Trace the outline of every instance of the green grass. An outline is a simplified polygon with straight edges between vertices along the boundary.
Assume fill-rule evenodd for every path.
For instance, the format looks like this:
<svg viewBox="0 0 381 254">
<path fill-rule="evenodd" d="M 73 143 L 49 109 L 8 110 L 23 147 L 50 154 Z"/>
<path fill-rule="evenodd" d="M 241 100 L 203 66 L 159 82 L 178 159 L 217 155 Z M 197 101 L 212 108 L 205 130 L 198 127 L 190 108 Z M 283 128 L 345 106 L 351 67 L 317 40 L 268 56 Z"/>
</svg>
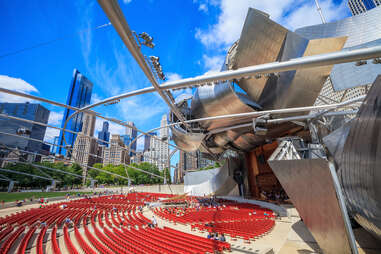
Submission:
<svg viewBox="0 0 381 254">
<path fill-rule="evenodd" d="M 6 202 L 10 202 L 18 200 L 28 199 L 32 197 L 35 199 L 43 197 L 46 198 L 50 198 L 64 196 L 68 193 L 70 193 L 70 195 L 76 195 L 77 193 L 86 194 L 90 194 L 90 192 L 18 192 L 12 193 L 0 192 L 0 201 L 4 200 Z"/>
</svg>

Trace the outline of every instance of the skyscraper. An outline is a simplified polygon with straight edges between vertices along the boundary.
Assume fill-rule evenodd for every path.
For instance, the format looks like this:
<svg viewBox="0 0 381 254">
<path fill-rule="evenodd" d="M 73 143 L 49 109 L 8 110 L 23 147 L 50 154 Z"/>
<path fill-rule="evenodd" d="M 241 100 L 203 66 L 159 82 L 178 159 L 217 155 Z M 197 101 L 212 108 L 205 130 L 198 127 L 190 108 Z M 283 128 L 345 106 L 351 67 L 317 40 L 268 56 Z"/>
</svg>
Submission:
<svg viewBox="0 0 381 254">
<path fill-rule="evenodd" d="M 156 138 L 150 138 L 150 147 L 149 151 L 145 151 L 144 154 L 144 161 L 151 163 L 155 165 L 160 169 L 158 170 L 162 170 L 167 167 L 168 160 L 169 156 L 169 147 L 167 141 L 169 135 L 169 131 L 168 128 L 161 128 L 159 134 L 158 139 Z M 162 127 L 167 125 L 167 120 L 166 115 L 163 115 L 160 126 Z M 158 140 L 161 139 L 162 141 Z"/>
<path fill-rule="evenodd" d="M 109 164 L 116 165 L 124 164 L 128 164 L 129 162 L 129 157 L 122 140 L 121 141 L 120 135 L 113 134 L 110 141 L 110 146 L 105 148 L 104 147 L 103 165 L 105 166 Z"/>
<path fill-rule="evenodd" d="M 81 133 L 85 134 L 83 135 L 91 136 L 91 138 L 94 134 L 95 128 L 96 116 L 91 114 L 85 113 L 83 115 L 83 122 L 81 130 Z"/>
<path fill-rule="evenodd" d="M 381 0 L 348 0 L 348 5 L 352 13 L 352 15 L 357 15 L 366 11 L 374 8 L 381 5 Z"/>
<path fill-rule="evenodd" d="M 98 132 L 98 143 L 101 145 L 106 145 L 104 146 L 108 147 L 108 143 L 105 143 L 110 141 L 109 123 L 106 121 L 103 122 L 102 130 Z M 107 141 L 106 142 L 99 141 L 101 140 Z"/>
<path fill-rule="evenodd" d="M 135 151 L 136 151 L 137 145 L 137 140 L 134 139 L 138 138 L 137 137 L 137 130 L 133 128 L 127 127 L 126 128 L 125 135 L 121 135 L 121 138 L 123 142 L 128 148 L 132 141 L 135 140 L 134 142 L 133 144 L 132 142 L 131 149 Z M 127 122 L 128 125 L 135 127 L 134 123 L 130 121 L 131 122 Z M 130 152 L 130 156 L 132 156 L 136 153 L 133 152 Z"/>
<path fill-rule="evenodd" d="M 143 150 L 144 152 L 150 150 L 150 144 L 151 136 L 147 135 L 144 135 L 144 148 Z M 154 135 L 156 136 L 157 135 L 156 132 L 151 132 L 147 134 Z"/>
<path fill-rule="evenodd" d="M 42 143 L 37 141 L 29 140 L 21 137 L 21 136 L 32 138 L 38 140 L 43 141 L 47 127 L 39 125 L 22 121 L 6 118 L 0 116 L 0 131 L 6 133 L 15 134 L 19 131 L 24 131 L 26 134 L 21 134 L 20 137 L 10 136 L 4 134 L 0 134 L 0 139 L 1 143 L 11 147 L 17 147 L 23 150 L 39 153 L 42 149 Z M 31 103 L 0 103 L 0 113 L 25 119 L 43 123 L 47 124 L 49 117 L 50 111 L 44 107 L 39 104 Z"/>
<path fill-rule="evenodd" d="M 57 145 L 59 144 L 59 136 L 55 136 L 54 139 L 53 144 L 55 144 L 51 146 L 51 151 L 49 152 L 53 153 L 56 153 L 57 149 Z"/>
<path fill-rule="evenodd" d="M 166 128 L 161 128 L 159 134 L 160 137 L 166 139 L 169 137 L 169 131 L 168 127 Z M 167 121 L 167 115 L 163 115 L 161 121 L 160 126 L 162 127 L 167 125 L 168 124 Z"/>
<path fill-rule="evenodd" d="M 78 70 L 74 69 L 73 76 L 70 86 L 66 104 L 75 107 L 80 108 L 90 104 L 91 97 L 93 85 L 85 76 L 81 74 Z M 75 142 L 76 134 L 66 132 L 60 131 L 59 145 L 64 146 L 64 147 L 69 146 L 73 147 Z M 82 128 L 82 124 L 83 113 L 80 113 L 71 119 L 66 126 L 67 129 L 76 132 L 80 132 Z M 64 126 L 64 124 L 70 115 L 74 113 L 74 110 L 65 109 L 65 110 L 62 122 L 62 129 Z M 66 149 L 62 147 L 58 147 L 58 153 L 64 155 L 70 155 Z M 63 135 L 65 135 L 65 140 L 64 142 Z"/>
<path fill-rule="evenodd" d="M 99 161 L 97 156 L 98 150 L 98 145 L 97 140 L 93 137 L 95 125 L 95 116 L 84 112 L 83 117 L 83 124 L 81 132 L 77 136 L 73 148 L 71 160 L 79 164 L 83 167 L 83 183 L 87 182 L 86 181 L 87 173 L 87 167 L 90 166 Z"/>
</svg>

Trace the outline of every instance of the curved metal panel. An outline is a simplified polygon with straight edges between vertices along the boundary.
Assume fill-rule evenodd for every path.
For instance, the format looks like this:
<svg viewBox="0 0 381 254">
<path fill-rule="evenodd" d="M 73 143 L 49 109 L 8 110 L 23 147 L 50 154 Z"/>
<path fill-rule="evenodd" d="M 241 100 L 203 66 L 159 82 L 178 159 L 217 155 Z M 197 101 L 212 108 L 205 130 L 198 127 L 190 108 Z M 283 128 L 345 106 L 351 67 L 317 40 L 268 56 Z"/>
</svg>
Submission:
<svg viewBox="0 0 381 254">
<path fill-rule="evenodd" d="M 280 53 L 288 30 L 272 20 L 264 13 L 255 9 L 249 8 L 235 54 L 232 61 L 232 68 L 235 69 L 243 67 L 266 63 L 273 62 L 280 58 Z M 260 79 L 253 79 L 241 80 L 238 85 L 247 93 L 251 100 L 258 101 L 267 82 L 268 78 L 264 77 Z"/>
<path fill-rule="evenodd" d="M 198 118 L 229 114 L 248 112 L 255 112 L 252 108 L 241 101 L 229 83 L 222 83 L 218 85 L 216 85 L 199 87 L 196 92 L 192 101 L 191 108 L 192 115 L 194 118 Z M 199 124 L 203 127 L 208 130 L 212 130 L 218 128 L 240 123 L 250 121 L 250 118 L 244 118 L 240 119 L 223 119 L 211 121 L 204 121 Z"/>
<path fill-rule="evenodd" d="M 381 75 L 379 75 L 369 91 L 367 96 L 363 104 L 360 109 L 356 118 L 352 120 L 351 128 L 344 146 L 343 152 L 340 161 L 339 174 L 350 213 L 356 220 L 361 225 L 379 239 L 381 240 L 381 142 Z"/>
<path fill-rule="evenodd" d="M 183 150 L 187 152 L 193 152 L 197 150 L 200 146 L 205 136 L 204 134 L 200 133 L 188 133 L 183 130 L 182 129 L 172 125 L 171 129 L 172 133 L 172 137 L 177 146 Z"/>
<path fill-rule="evenodd" d="M 237 185 L 233 178 L 233 174 L 234 170 L 238 169 L 240 165 L 240 161 L 238 159 L 230 158 L 225 161 L 224 165 L 220 168 L 202 171 L 192 172 L 188 172 L 184 177 L 184 192 L 199 196 L 211 194 L 220 195 L 228 195 L 232 189 L 236 187 Z"/>
<path fill-rule="evenodd" d="M 334 22 L 299 28 L 294 32 L 308 39 L 313 39 L 343 36 L 348 36 L 348 40 L 343 47 L 347 49 L 354 48 L 354 46 L 359 46 L 356 48 L 362 48 L 367 47 L 370 45 L 381 45 L 381 5 L 364 13 Z M 331 75 L 331 79 L 335 90 L 342 90 L 372 83 L 377 75 L 381 74 L 381 69 L 378 64 L 373 64 L 369 61 L 367 65 L 361 66 L 355 66 L 354 63 L 340 64 L 334 66 Z"/>
<path fill-rule="evenodd" d="M 288 89 L 282 89 L 282 94 L 279 89 L 274 91 L 273 92 L 273 101 L 272 105 L 268 105 L 269 108 L 285 108 L 292 107 L 311 106 L 316 100 L 321 90 L 324 83 L 331 71 L 333 65 L 328 65 L 326 66 L 297 70 L 289 86 L 280 82 L 278 82 L 277 86 L 284 86 Z M 338 37 L 334 38 L 328 38 L 312 40 L 309 41 L 303 56 L 308 56 L 333 52 L 341 50 L 346 40 L 346 37 Z M 276 91 L 279 93 L 274 93 Z"/>
</svg>

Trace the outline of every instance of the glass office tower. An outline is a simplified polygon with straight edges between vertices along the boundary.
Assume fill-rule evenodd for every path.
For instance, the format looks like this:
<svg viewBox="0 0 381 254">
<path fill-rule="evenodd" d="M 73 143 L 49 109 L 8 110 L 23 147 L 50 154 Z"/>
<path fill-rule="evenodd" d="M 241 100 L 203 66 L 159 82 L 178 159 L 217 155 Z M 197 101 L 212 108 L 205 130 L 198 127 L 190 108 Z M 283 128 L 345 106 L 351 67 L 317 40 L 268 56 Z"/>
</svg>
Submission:
<svg viewBox="0 0 381 254">
<path fill-rule="evenodd" d="M 81 74 L 78 70 L 74 69 L 73 76 L 70 86 L 66 104 L 75 107 L 80 108 L 90 104 L 92 92 L 93 84 L 85 76 Z M 65 148 L 69 146 L 73 147 L 75 142 L 76 134 L 65 132 L 65 134 L 61 131 L 59 138 L 59 145 L 62 146 L 57 148 L 57 152 L 62 155 L 70 157 L 70 151 Z M 66 129 L 76 132 L 80 132 L 82 128 L 82 121 L 83 113 L 77 115 L 68 122 Z M 74 113 L 74 110 L 65 109 L 65 110 L 62 122 L 62 129 L 64 126 L 64 124 L 70 115 Z M 65 141 L 64 142 L 63 135 L 65 135 Z"/>
<path fill-rule="evenodd" d="M 20 137 L 17 137 L 4 134 L 0 134 L 0 142 L 3 144 L 11 147 L 38 153 L 42 150 L 42 143 L 37 141 L 29 140 L 21 137 L 25 137 L 32 138 L 38 140 L 43 141 L 47 127 L 39 125 L 17 120 L 7 118 L 3 117 L 0 117 L 0 132 L 16 135 L 19 129 L 20 131 L 24 130 L 24 134 L 20 134 Z M 25 119 L 43 123 L 47 124 L 48 122 L 50 111 L 44 107 L 39 104 L 31 103 L 0 103 L 0 113 Z"/>
<path fill-rule="evenodd" d="M 98 132 L 98 143 L 101 145 L 106 145 L 104 146 L 108 147 L 108 143 L 105 143 L 108 142 L 109 142 L 110 136 L 109 127 L 109 123 L 106 121 L 103 122 L 102 130 Z M 103 142 L 99 140 L 103 140 L 107 142 Z"/>
<path fill-rule="evenodd" d="M 365 12 L 376 7 L 381 5 L 381 0 L 349 0 L 348 3 L 348 5 L 353 15 L 357 15 Z"/>
</svg>

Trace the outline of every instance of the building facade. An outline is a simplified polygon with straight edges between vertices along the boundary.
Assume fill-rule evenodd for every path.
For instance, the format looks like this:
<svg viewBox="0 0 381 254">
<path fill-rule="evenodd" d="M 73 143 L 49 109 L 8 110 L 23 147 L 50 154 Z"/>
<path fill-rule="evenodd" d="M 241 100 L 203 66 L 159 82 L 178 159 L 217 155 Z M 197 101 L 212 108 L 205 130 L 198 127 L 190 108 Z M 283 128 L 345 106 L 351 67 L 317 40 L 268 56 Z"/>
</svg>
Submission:
<svg viewBox="0 0 381 254">
<path fill-rule="evenodd" d="M 108 147 L 108 143 L 105 143 L 110 141 L 109 123 L 106 121 L 104 121 L 102 126 L 102 130 L 98 132 L 98 142 L 100 145 L 104 145 L 104 146 Z M 107 141 L 106 142 L 103 142 L 99 140 Z"/>
<path fill-rule="evenodd" d="M 144 146 L 143 150 L 144 152 L 150 150 L 150 144 L 151 136 L 148 135 L 144 135 Z M 156 132 L 149 132 L 148 134 L 156 136 L 157 135 Z"/>
<path fill-rule="evenodd" d="M 357 15 L 365 12 L 376 7 L 381 5 L 381 0 L 349 0 L 348 3 L 348 5 L 351 11 L 352 15 Z"/>
<path fill-rule="evenodd" d="M 150 148 L 146 151 L 144 153 L 144 161 L 156 165 L 159 169 L 160 170 L 164 170 L 168 165 L 169 151 L 169 147 L 167 142 L 169 134 L 169 132 L 168 128 L 162 128 L 160 130 L 158 138 L 150 138 Z M 166 115 L 163 115 L 160 126 L 162 127 L 167 125 L 167 119 Z"/>
<path fill-rule="evenodd" d="M 77 163 L 81 165 L 83 169 L 83 174 L 84 178 L 83 179 L 84 183 L 86 182 L 87 172 L 88 166 L 92 166 L 94 163 L 101 162 L 101 158 L 98 157 L 98 145 L 97 140 L 93 137 L 94 133 L 95 125 L 95 116 L 90 114 L 85 113 L 83 116 L 83 124 L 81 132 L 77 136 L 74 143 L 71 159 L 71 161 Z"/>
<path fill-rule="evenodd" d="M 105 166 L 109 164 L 115 165 L 128 164 L 129 164 L 129 157 L 124 144 L 120 136 L 120 135 L 113 134 L 111 138 L 109 147 L 104 147 L 103 156 L 103 165 Z"/>
<path fill-rule="evenodd" d="M 137 141 L 135 139 L 137 138 L 137 130 L 133 128 L 127 127 L 126 128 L 125 133 L 126 134 L 121 136 L 122 139 L 124 144 L 127 146 L 125 147 L 129 147 L 130 145 L 131 144 L 131 149 L 135 151 L 136 151 L 137 145 Z M 127 124 L 133 127 L 135 127 L 135 125 L 133 122 L 129 121 Z M 135 154 L 132 152 L 130 152 L 130 156 L 132 156 Z M 135 140 L 133 144 L 130 143 L 134 140 Z"/>
<path fill-rule="evenodd" d="M 50 152 L 52 153 L 56 153 L 59 142 L 59 136 L 55 136 L 53 142 L 53 146 L 52 144 Z"/>
<path fill-rule="evenodd" d="M 73 76 L 70 86 L 66 104 L 75 107 L 80 108 L 90 104 L 91 97 L 92 93 L 93 84 L 85 76 L 81 74 L 78 70 L 74 69 Z M 59 145 L 64 147 L 58 147 L 58 153 L 65 156 L 70 156 L 70 150 L 67 151 L 66 147 L 68 146 L 73 147 L 75 142 L 76 134 L 60 131 Z M 66 129 L 76 132 L 80 132 L 82 128 L 83 116 L 82 112 L 71 119 L 66 126 Z M 65 109 L 64 114 L 62 121 L 62 129 L 64 126 L 64 124 L 70 115 L 74 113 L 74 110 Z M 65 135 L 65 139 L 64 141 L 63 135 Z"/>
<path fill-rule="evenodd" d="M 130 162 L 132 163 L 141 164 L 139 163 L 143 162 L 143 152 L 137 152 L 136 155 L 135 153 L 133 157 L 132 155 Z"/>
<path fill-rule="evenodd" d="M 6 118 L 0 116 L 0 132 L 8 133 L 14 135 L 21 131 L 25 131 L 25 134 L 20 134 L 20 137 L 17 137 L 4 134 L 0 134 L 0 141 L 5 145 L 15 148 L 40 153 L 42 149 L 42 142 L 45 136 L 46 128 L 47 127 L 39 125 L 22 121 Z M 4 114 L 47 124 L 48 122 L 50 111 L 39 104 L 31 103 L 0 103 L 0 114 Z M 26 137 L 35 139 L 40 141 L 29 140 L 21 137 Z"/>
</svg>

